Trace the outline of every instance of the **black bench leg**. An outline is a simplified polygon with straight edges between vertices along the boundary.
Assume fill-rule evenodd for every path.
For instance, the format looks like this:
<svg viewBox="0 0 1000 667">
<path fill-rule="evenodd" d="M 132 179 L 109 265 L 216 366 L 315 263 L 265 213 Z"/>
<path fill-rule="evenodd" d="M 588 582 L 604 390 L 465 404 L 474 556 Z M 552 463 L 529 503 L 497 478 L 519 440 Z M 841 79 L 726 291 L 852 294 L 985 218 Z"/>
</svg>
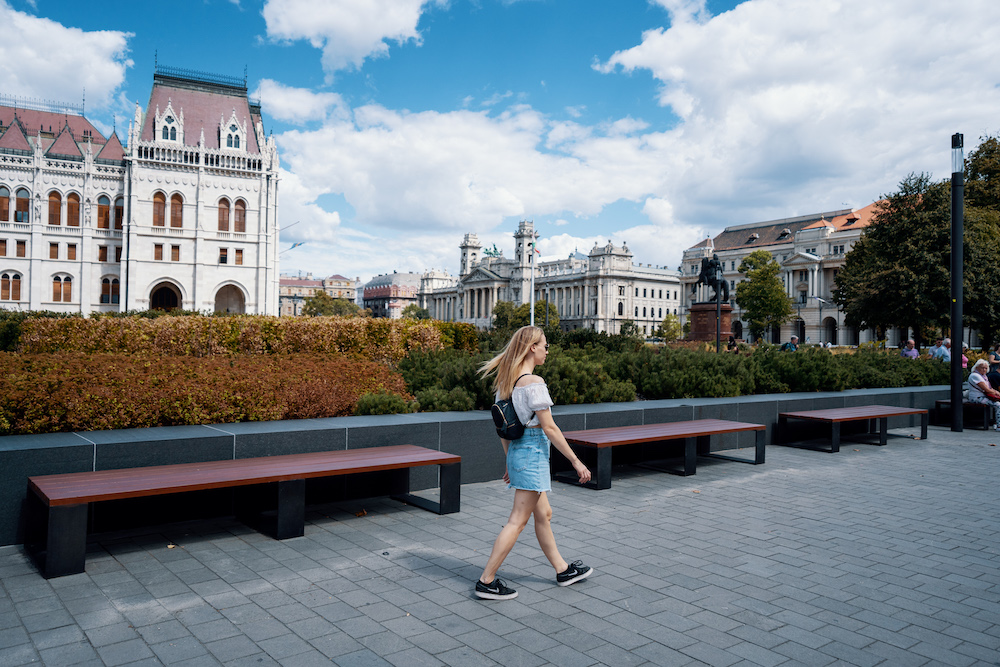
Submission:
<svg viewBox="0 0 1000 667">
<path fill-rule="evenodd" d="M 305 496 L 305 479 L 298 479 L 278 482 L 277 520 L 275 530 L 275 538 L 280 540 L 304 536 Z"/>
<path fill-rule="evenodd" d="M 841 422 L 832 422 L 831 453 L 836 453 L 840 451 L 841 429 Z"/>
<path fill-rule="evenodd" d="M 772 443 L 776 445 L 782 444 L 782 440 L 787 426 L 787 417 L 781 415 L 775 426 L 772 436 Z"/>
<path fill-rule="evenodd" d="M 409 475 L 410 469 L 401 469 L 397 472 L 402 473 L 401 485 L 391 497 L 396 500 L 439 514 L 445 514 L 456 513 L 460 511 L 461 464 L 459 463 L 439 465 L 439 502 L 409 493 Z"/>
<path fill-rule="evenodd" d="M 694 438 L 685 438 L 683 476 L 690 476 L 696 474 L 696 466 L 697 456 L 699 451 L 710 452 L 710 436 L 705 435 Z"/>
<path fill-rule="evenodd" d="M 921 439 L 926 440 L 928 436 L 928 420 L 929 416 L 928 413 L 922 413 L 921 416 Z"/>
<path fill-rule="evenodd" d="M 878 419 L 879 423 L 879 444 L 885 446 L 887 443 L 888 417 L 882 417 Z"/>
<path fill-rule="evenodd" d="M 45 542 L 37 544 L 36 557 L 42 574 L 46 579 L 85 572 L 86 536 L 88 513 L 88 504 L 62 506 L 51 506 L 45 509 L 44 532 L 39 537 Z"/>
<path fill-rule="evenodd" d="M 765 464 L 765 452 L 766 430 L 759 430 L 755 432 L 755 454 L 754 465 Z"/>
<path fill-rule="evenodd" d="M 604 447 L 596 449 L 596 468 L 595 475 L 590 484 L 599 490 L 607 489 L 611 488 L 612 462 L 612 448 L 608 447 Z"/>
</svg>

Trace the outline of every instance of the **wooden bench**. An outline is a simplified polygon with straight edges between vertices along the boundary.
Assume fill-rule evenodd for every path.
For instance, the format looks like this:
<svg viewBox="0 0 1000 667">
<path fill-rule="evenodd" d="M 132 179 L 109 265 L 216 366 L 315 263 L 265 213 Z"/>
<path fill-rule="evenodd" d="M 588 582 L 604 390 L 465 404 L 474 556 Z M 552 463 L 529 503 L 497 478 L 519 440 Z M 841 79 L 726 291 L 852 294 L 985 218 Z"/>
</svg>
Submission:
<svg viewBox="0 0 1000 667">
<path fill-rule="evenodd" d="M 992 422 L 992 406 L 985 404 L 963 401 L 963 423 L 970 428 L 989 430 Z M 950 399 L 939 399 L 935 401 L 934 424 L 943 426 L 951 424 L 952 412 Z"/>
<path fill-rule="evenodd" d="M 28 478 L 28 515 L 26 545 L 46 578 L 84 572 L 89 503 L 211 489 L 268 484 L 276 485 L 276 498 L 269 499 L 277 506 L 273 534 L 278 540 L 304 535 L 306 479 L 392 470 L 393 498 L 441 514 L 458 512 L 460 508 L 460 456 L 411 445 L 393 446 L 123 469 L 39 476 Z M 428 465 L 440 465 L 440 501 L 436 502 L 409 494 L 409 469 Z M 259 509 L 266 491 L 260 488 L 249 489 L 238 505 L 242 519 L 249 509 Z"/>
<path fill-rule="evenodd" d="M 702 456 L 762 465 L 765 460 L 765 433 L 767 428 L 763 425 L 715 419 L 689 421 L 571 431 L 563 434 L 571 446 L 591 448 L 596 450 L 596 470 L 591 481 L 585 487 L 597 489 L 611 488 L 612 450 L 615 446 L 643 443 L 658 443 L 684 439 L 683 469 L 675 470 L 664 468 L 658 469 L 682 475 L 692 475 L 696 473 L 696 456 Z M 710 439 L 712 435 L 746 432 L 756 431 L 755 455 L 753 460 L 717 454 L 710 451 Z M 557 473 L 555 478 L 574 484 L 575 473 Z"/>
<path fill-rule="evenodd" d="M 869 421 L 868 429 L 871 430 L 871 422 L 878 419 L 879 429 L 879 445 L 885 445 L 887 441 L 888 417 L 915 415 L 921 415 L 921 439 L 927 439 L 928 417 L 928 410 L 879 405 L 869 405 L 854 407 L 779 413 L 779 419 L 774 436 L 774 443 L 834 453 L 839 452 L 841 437 L 841 424 L 846 422 Z M 829 449 L 819 446 L 782 442 L 787 430 L 788 419 L 812 420 L 830 423 L 832 428 L 831 445 Z"/>
</svg>

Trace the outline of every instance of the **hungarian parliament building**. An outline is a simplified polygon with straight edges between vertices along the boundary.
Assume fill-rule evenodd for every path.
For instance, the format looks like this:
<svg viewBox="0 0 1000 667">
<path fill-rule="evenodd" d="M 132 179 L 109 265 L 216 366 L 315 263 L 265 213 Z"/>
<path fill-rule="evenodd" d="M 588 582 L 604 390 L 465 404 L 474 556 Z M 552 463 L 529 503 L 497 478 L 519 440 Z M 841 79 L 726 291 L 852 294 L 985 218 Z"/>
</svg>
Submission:
<svg viewBox="0 0 1000 667">
<path fill-rule="evenodd" d="M 149 101 L 144 112 L 137 103 L 124 146 L 114 131 L 105 138 L 78 108 L 0 96 L 0 309 L 83 313 L 178 308 L 195 311 L 278 314 L 278 231 L 277 208 L 278 155 L 275 142 L 264 133 L 259 102 L 248 98 L 246 80 L 157 66 Z"/>
</svg>

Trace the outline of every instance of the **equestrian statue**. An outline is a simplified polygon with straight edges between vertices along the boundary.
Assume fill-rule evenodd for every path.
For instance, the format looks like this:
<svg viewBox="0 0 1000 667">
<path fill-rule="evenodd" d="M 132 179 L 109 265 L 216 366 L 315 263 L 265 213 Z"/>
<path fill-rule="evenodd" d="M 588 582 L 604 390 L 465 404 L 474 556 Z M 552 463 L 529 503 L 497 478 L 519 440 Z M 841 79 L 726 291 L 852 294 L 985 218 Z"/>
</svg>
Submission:
<svg viewBox="0 0 1000 667">
<path fill-rule="evenodd" d="M 722 265 L 716 253 L 710 259 L 706 258 L 702 258 L 701 263 L 701 270 L 698 279 L 692 286 L 692 296 L 696 293 L 698 285 L 705 284 L 712 288 L 714 292 L 710 302 L 715 302 L 719 297 L 721 287 L 722 302 L 729 302 L 729 288 L 728 281 L 721 278 L 722 270 Z"/>
</svg>

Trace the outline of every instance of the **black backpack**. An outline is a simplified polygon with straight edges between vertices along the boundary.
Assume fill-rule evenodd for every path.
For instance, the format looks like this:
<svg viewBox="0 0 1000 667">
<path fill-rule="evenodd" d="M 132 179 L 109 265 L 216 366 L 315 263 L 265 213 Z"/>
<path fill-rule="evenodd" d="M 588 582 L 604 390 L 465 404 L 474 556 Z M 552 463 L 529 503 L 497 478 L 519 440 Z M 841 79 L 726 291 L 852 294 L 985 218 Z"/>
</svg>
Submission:
<svg viewBox="0 0 1000 667">
<path fill-rule="evenodd" d="M 497 435 L 506 440 L 515 440 L 522 437 L 525 429 L 525 427 L 520 421 L 513 406 L 511 398 L 506 399 L 497 399 L 491 407 L 491 413 L 496 429 Z M 523 374 L 515 380 L 515 384 L 523 377 L 530 374 Z"/>
</svg>

